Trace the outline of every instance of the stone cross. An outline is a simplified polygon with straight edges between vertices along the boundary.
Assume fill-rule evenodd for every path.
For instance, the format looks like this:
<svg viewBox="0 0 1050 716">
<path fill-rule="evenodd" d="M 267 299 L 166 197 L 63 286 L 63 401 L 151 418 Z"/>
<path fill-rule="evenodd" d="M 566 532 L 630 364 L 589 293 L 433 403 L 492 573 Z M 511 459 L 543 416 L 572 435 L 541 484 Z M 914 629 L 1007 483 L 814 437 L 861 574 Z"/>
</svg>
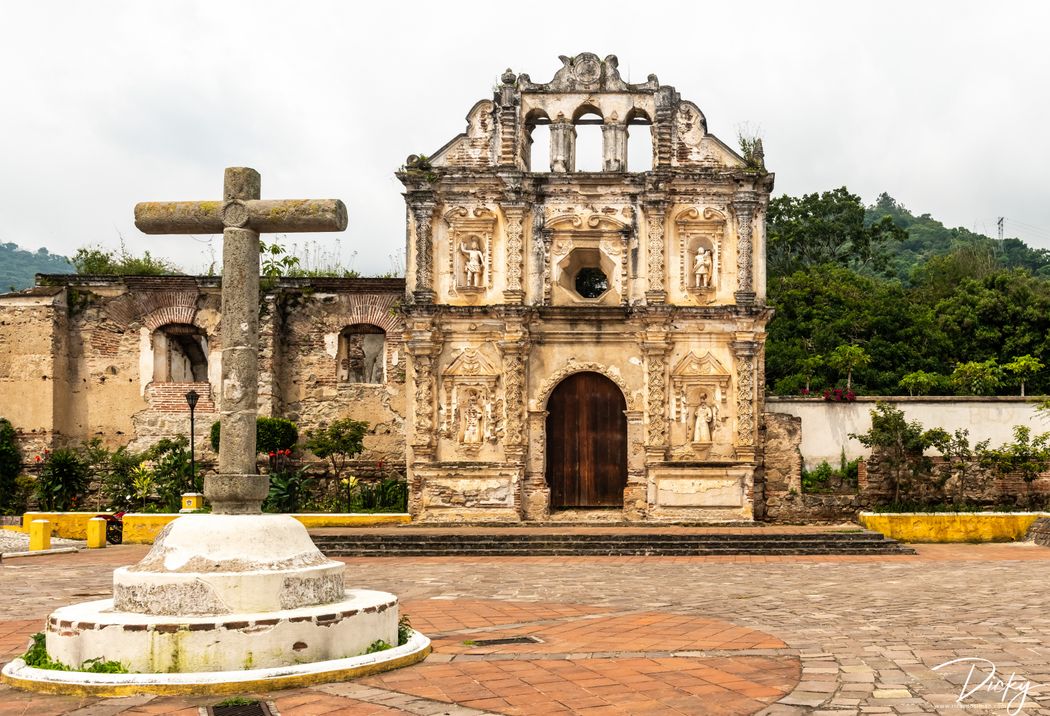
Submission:
<svg viewBox="0 0 1050 716">
<path fill-rule="evenodd" d="M 233 167 L 225 169 L 223 201 L 169 202 L 146 202 L 135 205 L 135 225 L 145 234 L 180 234 L 223 233 L 223 273 L 221 299 L 221 435 L 217 475 L 207 477 L 204 492 L 215 513 L 232 514 L 258 513 L 268 492 L 268 477 L 256 475 L 256 422 L 258 402 L 259 298 L 259 234 L 263 232 L 302 232 L 343 231 L 347 225 L 347 210 L 341 200 L 260 200 L 261 180 L 258 172 L 251 168 Z"/>
</svg>

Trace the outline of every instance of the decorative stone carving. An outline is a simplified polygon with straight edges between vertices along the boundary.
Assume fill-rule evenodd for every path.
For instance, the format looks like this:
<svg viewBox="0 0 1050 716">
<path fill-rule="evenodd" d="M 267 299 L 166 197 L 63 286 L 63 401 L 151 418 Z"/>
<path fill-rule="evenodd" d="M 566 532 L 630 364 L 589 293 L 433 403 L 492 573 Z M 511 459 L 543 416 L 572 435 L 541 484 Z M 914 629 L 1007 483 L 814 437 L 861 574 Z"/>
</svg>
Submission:
<svg viewBox="0 0 1050 716">
<path fill-rule="evenodd" d="M 736 298 L 738 304 L 750 304 L 754 302 L 755 296 L 753 285 L 753 244 L 752 239 L 753 233 L 752 224 L 758 204 L 754 193 L 748 192 L 737 196 L 733 203 L 733 209 L 737 219 L 738 225 L 737 258 L 737 272 L 738 276 Z"/>
<path fill-rule="evenodd" d="M 666 415 L 667 372 L 666 347 L 660 346 L 659 348 L 647 349 L 646 354 L 647 377 L 648 445 L 653 446 L 666 446 L 668 438 L 668 425 Z"/>
<path fill-rule="evenodd" d="M 753 449 L 755 445 L 756 428 L 755 413 L 755 362 L 757 346 L 754 341 L 734 341 L 733 348 L 736 359 L 737 385 L 736 397 L 737 427 L 736 431 L 737 439 L 737 445 L 744 448 Z"/>
<path fill-rule="evenodd" d="M 503 210 L 506 222 L 506 289 L 503 294 L 509 302 L 520 302 L 524 295 L 522 280 L 524 265 L 523 261 L 524 251 L 524 240 L 523 236 L 524 226 L 524 205 L 504 205 Z"/>
<path fill-rule="evenodd" d="M 707 303 L 712 302 L 719 286 L 724 240 L 727 222 L 725 214 L 710 207 L 705 208 L 701 211 L 694 206 L 679 213 L 675 219 L 678 238 L 679 268 L 679 288 L 694 296 L 697 300 Z"/>
<path fill-rule="evenodd" d="M 467 208 L 458 206 L 445 213 L 444 218 L 449 227 L 448 238 L 448 258 L 447 273 L 449 294 L 483 292 L 491 285 L 492 249 L 492 239 L 496 224 L 496 215 L 486 207 Z"/>
<path fill-rule="evenodd" d="M 432 303 L 434 295 L 433 285 L 433 244 L 432 237 L 435 203 L 428 201 L 411 205 L 415 224 L 416 244 L 415 268 L 416 274 L 414 297 L 417 303 Z"/>
<path fill-rule="evenodd" d="M 630 235 L 630 228 L 616 216 L 618 209 L 607 207 L 600 213 L 593 212 L 581 214 L 569 208 L 567 212 L 552 215 L 545 222 L 542 234 L 545 245 L 544 292 L 545 304 L 564 305 L 587 303 L 606 305 L 625 304 L 627 300 L 627 275 L 628 253 L 625 244 Z M 608 288 L 599 295 L 582 296 L 577 289 L 576 278 L 582 269 L 597 269 L 605 276 Z"/>
<path fill-rule="evenodd" d="M 706 120 L 702 112 L 691 102 L 680 102 L 675 115 L 675 128 L 678 141 L 685 145 L 690 150 L 699 151 L 702 140 L 707 132 Z"/>
<path fill-rule="evenodd" d="M 539 406 L 545 406 L 551 393 L 560 382 L 569 376 L 581 372 L 596 372 L 612 380 L 620 389 L 624 396 L 628 412 L 635 409 L 632 395 L 626 383 L 620 375 L 610 370 L 607 366 L 593 362 L 583 362 L 569 361 L 566 365 L 553 373 L 543 382 L 540 389 L 536 394 L 536 400 Z"/>
<path fill-rule="evenodd" d="M 415 413 L 413 446 L 419 452 L 420 448 L 425 448 L 431 446 L 434 425 L 433 420 L 434 389 L 433 384 L 433 356 L 426 352 L 417 352 L 412 355 Z"/>
<path fill-rule="evenodd" d="M 506 422 L 505 431 L 505 445 L 509 447 L 524 446 L 526 440 L 525 429 L 525 417 L 526 409 L 524 344 L 514 342 L 501 345 L 503 360 L 503 393 L 505 397 Z"/>
<path fill-rule="evenodd" d="M 666 203 L 660 202 L 649 205 L 646 209 L 647 231 L 648 283 L 647 300 L 651 303 L 662 303 L 666 295 L 664 287 L 665 265 L 665 221 Z"/>
<path fill-rule="evenodd" d="M 674 423 L 673 437 L 676 444 L 690 444 L 694 450 L 704 450 L 718 440 L 718 432 L 727 419 L 723 414 L 723 408 L 728 402 L 730 375 L 723 365 L 709 352 L 701 357 L 691 351 L 679 361 L 672 371 L 672 393 L 670 403 L 671 418 Z"/>
<path fill-rule="evenodd" d="M 443 399 L 439 410 L 441 418 L 439 432 L 442 437 L 457 442 L 460 450 L 467 453 L 475 452 L 485 443 L 496 443 L 503 435 L 503 401 L 497 398 L 496 389 L 499 377 L 495 367 L 480 351 L 473 349 L 464 349 L 442 374 Z"/>
</svg>

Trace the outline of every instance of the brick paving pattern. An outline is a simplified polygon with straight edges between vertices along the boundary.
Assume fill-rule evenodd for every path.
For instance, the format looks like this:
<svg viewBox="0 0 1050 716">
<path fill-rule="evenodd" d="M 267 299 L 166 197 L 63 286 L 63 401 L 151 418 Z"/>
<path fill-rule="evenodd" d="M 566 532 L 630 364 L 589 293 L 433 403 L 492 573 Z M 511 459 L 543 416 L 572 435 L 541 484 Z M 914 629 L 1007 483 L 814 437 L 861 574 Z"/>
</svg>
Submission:
<svg viewBox="0 0 1050 716">
<path fill-rule="evenodd" d="M 999 676 L 1032 682 L 1022 714 L 1050 713 L 1050 548 L 1021 544 L 918 546 L 917 556 L 849 557 L 384 558 L 347 560 L 349 583 L 396 592 L 415 627 L 434 638 L 435 651 L 424 664 L 355 681 L 264 695 L 280 714 L 635 714 L 912 714 L 1010 713 L 1001 692 L 981 690 L 956 704 L 969 667 L 963 663 L 934 672 L 933 667 L 956 658 L 983 658 L 995 663 Z M 141 559 L 145 547 L 125 546 L 99 551 L 12 560 L 0 566 L 0 662 L 15 657 L 54 607 L 108 594 L 113 567 Z M 0 716 L 155 714 L 194 714 L 219 698 L 142 697 L 105 699 L 42 696 L 0 687 Z M 484 646 L 480 640 L 527 635 L 538 642 Z"/>
</svg>

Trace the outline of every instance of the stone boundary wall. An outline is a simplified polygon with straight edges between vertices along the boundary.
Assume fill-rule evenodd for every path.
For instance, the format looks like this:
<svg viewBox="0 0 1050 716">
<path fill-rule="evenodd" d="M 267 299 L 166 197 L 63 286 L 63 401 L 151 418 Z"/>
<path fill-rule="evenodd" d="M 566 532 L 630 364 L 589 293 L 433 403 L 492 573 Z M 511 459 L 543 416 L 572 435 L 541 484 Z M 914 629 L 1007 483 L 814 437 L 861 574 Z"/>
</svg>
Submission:
<svg viewBox="0 0 1050 716">
<path fill-rule="evenodd" d="M 871 427 L 870 412 L 878 401 L 887 402 L 902 410 L 908 420 L 916 420 L 927 429 L 939 427 L 951 433 L 960 428 L 969 429 L 971 445 L 988 438 L 992 448 L 1013 440 L 1012 430 L 1014 425 L 1028 425 L 1034 433 L 1050 432 L 1050 417 L 1036 412 L 1037 404 L 1045 398 L 928 396 L 918 397 L 885 396 L 864 396 L 851 403 L 825 401 L 821 398 L 767 397 L 766 410 L 771 413 L 780 413 L 802 418 L 800 451 L 807 468 L 813 468 L 824 460 L 837 467 L 843 448 L 848 460 L 867 456 L 870 451 L 857 441 L 848 437 L 850 433 L 864 433 Z"/>
</svg>

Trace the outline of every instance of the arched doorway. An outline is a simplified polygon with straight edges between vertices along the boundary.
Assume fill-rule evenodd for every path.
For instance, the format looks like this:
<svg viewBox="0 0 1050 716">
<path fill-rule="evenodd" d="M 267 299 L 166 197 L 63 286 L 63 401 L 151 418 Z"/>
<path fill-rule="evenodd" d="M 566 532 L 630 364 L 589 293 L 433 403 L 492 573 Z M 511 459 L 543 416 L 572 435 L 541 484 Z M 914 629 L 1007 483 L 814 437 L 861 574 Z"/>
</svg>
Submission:
<svg viewBox="0 0 1050 716">
<path fill-rule="evenodd" d="M 617 385 L 605 376 L 592 372 L 581 372 L 570 376 L 557 385 L 547 401 L 546 436 L 546 474 L 551 493 L 551 508 L 622 507 L 624 490 L 627 480 L 627 427 L 625 398 Z"/>
</svg>

